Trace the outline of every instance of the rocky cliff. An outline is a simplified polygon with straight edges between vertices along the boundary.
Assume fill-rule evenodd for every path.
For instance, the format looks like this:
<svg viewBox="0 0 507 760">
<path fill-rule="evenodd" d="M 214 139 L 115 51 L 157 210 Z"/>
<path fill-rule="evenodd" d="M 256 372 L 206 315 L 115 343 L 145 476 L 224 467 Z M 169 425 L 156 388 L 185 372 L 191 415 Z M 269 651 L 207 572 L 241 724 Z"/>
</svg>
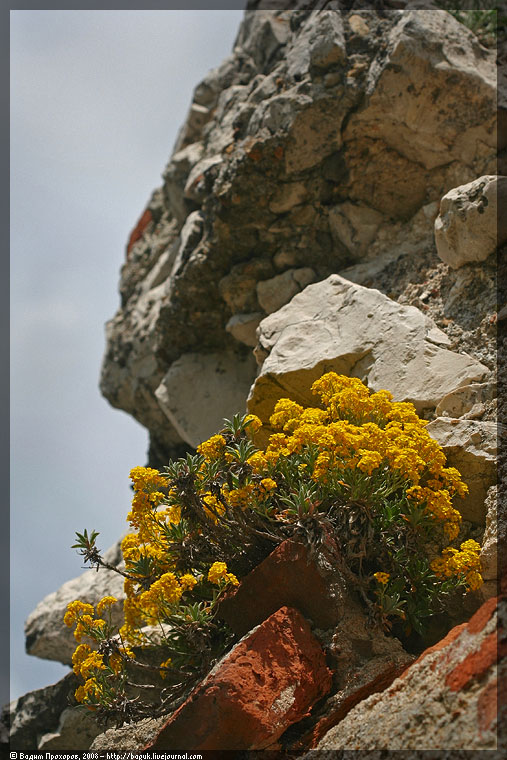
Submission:
<svg viewBox="0 0 507 760">
<path fill-rule="evenodd" d="M 318 608 L 309 612 L 293 588 L 306 588 L 308 568 L 242 632 L 245 636 L 199 688 L 190 705 L 184 705 L 170 718 L 107 732 L 95 740 L 94 748 L 188 748 L 189 725 L 201 737 L 192 748 L 227 748 L 285 748 L 302 756 L 308 749 L 496 749 L 497 613 L 497 529 L 504 537 L 505 519 L 496 515 L 496 334 L 507 315 L 496 295 L 497 254 L 507 235 L 496 214 L 507 193 L 507 179 L 497 176 L 497 65 L 495 53 L 445 10 L 337 10 L 327 6 L 320 10 L 252 10 L 245 13 L 232 54 L 195 87 L 190 109 L 162 178 L 130 235 L 120 281 L 121 305 L 107 326 L 107 343 L 100 388 L 111 404 L 132 414 L 150 433 L 149 464 L 160 467 L 220 429 L 222 419 L 248 407 L 266 422 L 277 399 L 285 395 L 307 404 L 306 387 L 329 370 L 362 378 L 372 390 L 388 388 L 397 400 L 412 401 L 452 464 L 461 470 L 471 492 L 461 508 L 470 533 L 481 540 L 485 585 L 447 623 L 452 632 L 416 659 L 393 638 L 372 641 L 362 617 L 328 620 L 312 632 L 307 620 L 318 620 Z M 27 649 L 31 654 L 70 663 L 72 636 L 60 624 L 67 603 L 77 597 L 93 602 L 108 590 L 121 599 L 122 588 L 97 588 L 87 573 L 42 601 L 27 621 Z M 13 708 L 13 746 L 20 749 L 87 748 L 99 730 L 94 726 L 76 735 L 73 707 L 45 717 L 22 702 Z M 273 651 L 275 680 L 263 686 L 264 701 L 246 725 L 244 703 L 256 699 L 255 679 L 241 675 L 244 694 L 216 707 L 218 720 L 210 718 L 210 694 L 237 692 L 238 662 L 252 661 L 254 671 L 263 646 Z M 301 558 L 287 550 L 264 571 L 288 579 Z M 331 677 L 321 647 L 324 640 L 332 657 L 339 674 Z M 108 561 L 119 565 L 122 556 L 113 547 Z M 298 667 L 297 697 L 289 669 Z M 230 619 L 245 617 L 240 605 Z M 324 591 L 316 606 L 328 606 Z M 396 711 L 396 726 L 384 717 Z M 278 649 L 282 630 L 287 644 Z"/>
</svg>

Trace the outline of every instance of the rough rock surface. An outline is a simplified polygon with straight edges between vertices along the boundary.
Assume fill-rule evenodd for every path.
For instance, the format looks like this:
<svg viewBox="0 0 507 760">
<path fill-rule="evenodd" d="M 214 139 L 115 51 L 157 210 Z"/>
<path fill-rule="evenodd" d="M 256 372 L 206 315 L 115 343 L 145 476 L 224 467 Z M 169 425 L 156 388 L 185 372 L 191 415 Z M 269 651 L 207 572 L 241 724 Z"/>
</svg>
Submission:
<svg viewBox="0 0 507 760">
<path fill-rule="evenodd" d="M 263 749 L 274 743 L 289 726 L 301 719 L 318 699 L 326 694 L 331 685 L 331 675 L 326 666 L 323 652 L 304 617 L 295 609 L 282 607 L 240 641 L 213 669 L 187 700 L 171 717 L 155 739 L 144 748 L 151 750 L 224 750 Z"/>
<path fill-rule="evenodd" d="M 497 712 L 497 685 L 501 676 L 499 658 L 505 656 L 505 643 L 501 636 L 497 647 L 497 598 L 486 601 L 469 622 L 453 628 L 443 641 L 427 650 L 384 692 L 375 694 L 361 702 L 334 728 L 330 730 L 318 745 L 318 749 L 337 750 L 341 749 L 384 750 L 442 749 L 497 750 L 497 727 L 501 710 Z"/>
<path fill-rule="evenodd" d="M 498 216 L 498 209 L 504 207 L 507 200 L 507 177 L 483 176 L 465 185 L 453 189 L 444 195 L 440 203 L 440 211 L 435 223 L 435 239 L 437 251 L 441 259 L 453 268 L 457 269 L 467 263 L 485 261 L 507 238 L 507 226 L 502 220 L 503 215 Z"/>
<path fill-rule="evenodd" d="M 69 603 L 77 599 L 95 605 L 103 596 L 114 595 L 120 602 L 111 607 L 112 623 L 121 625 L 123 617 L 122 602 L 125 597 L 123 589 L 123 577 L 111 571 L 103 570 L 97 573 L 94 569 L 86 572 L 62 585 L 56 592 L 52 592 L 41 601 L 27 619 L 25 626 L 26 647 L 27 653 L 46 659 L 59 661 L 71 665 L 71 658 L 76 646 L 72 630 L 63 624 L 63 618 Z M 104 553 L 104 559 L 112 565 L 121 567 L 121 556 L 120 541 Z"/>
<path fill-rule="evenodd" d="M 264 420 L 268 419 L 278 398 L 288 395 L 306 406 L 314 401 L 308 388 L 323 372 L 330 371 L 360 377 L 372 390 L 389 389 L 397 401 L 412 401 L 418 411 L 434 408 L 442 396 L 461 386 L 480 380 L 488 374 L 488 369 L 471 357 L 450 351 L 450 340 L 432 321 L 415 308 L 400 305 L 374 289 L 356 285 L 337 275 L 332 275 L 326 280 L 308 287 L 287 305 L 261 322 L 258 330 L 259 342 L 256 353 L 262 364 L 248 401 L 249 410 Z"/>
<path fill-rule="evenodd" d="M 448 465 L 458 469 L 469 489 L 468 495 L 462 499 L 457 500 L 456 507 L 465 519 L 484 526 L 487 508 L 485 502 L 488 489 L 497 482 L 497 428 L 495 423 L 472 420 L 454 419 L 443 417 L 429 423 L 426 430 L 438 441 L 446 455 Z"/>
<path fill-rule="evenodd" d="M 495 53 L 482 47 L 472 33 L 443 10 L 362 10 L 253 10 L 246 13 L 231 56 L 196 86 L 186 123 L 182 127 L 160 189 L 154 193 L 131 236 L 121 282 L 121 307 L 109 326 L 100 388 L 112 404 L 131 413 L 151 432 L 150 462 L 156 465 L 185 450 L 188 440 L 168 419 L 156 391 L 174 363 L 185 354 L 246 350 L 252 345 L 252 325 L 246 334 L 237 326 L 254 321 L 293 295 L 295 270 L 312 269 L 316 281 L 364 261 L 376 288 L 384 271 L 401 258 L 413 282 L 424 280 L 424 267 L 417 274 L 421 253 L 437 262 L 432 226 L 443 193 L 494 171 L 496 144 L 495 121 Z M 276 304 L 267 292 L 280 282 L 292 287 L 275 288 Z M 196 405 L 204 405 L 198 388 Z"/>
</svg>

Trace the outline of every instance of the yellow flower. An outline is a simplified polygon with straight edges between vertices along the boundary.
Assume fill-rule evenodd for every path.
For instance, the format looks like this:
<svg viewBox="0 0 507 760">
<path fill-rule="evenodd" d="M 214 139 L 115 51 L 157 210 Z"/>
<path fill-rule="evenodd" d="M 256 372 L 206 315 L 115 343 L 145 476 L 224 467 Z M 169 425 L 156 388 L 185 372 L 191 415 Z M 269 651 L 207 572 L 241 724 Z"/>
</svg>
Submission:
<svg viewBox="0 0 507 760">
<path fill-rule="evenodd" d="M 96 611 L 98 616 L 102 615 L 105 608 L 110 607 L 118 601 L 114 596 L 109 595 L 102 598 L 98 603 L 96 607 Z"/>
<path fill-rule="evenodd" d="M 183 591 L 192 590 L 197 583 L 197 579 L 193 575 L 189 574 L 185 574 L 180 577 L 179 581 Z"/>
<path fill-rule="evenodd" d="M 169 658 L 168 659 L 162 662 L 159 667 L 160 668 L 159 672 L 160 676 L 164 679 L 167 677 L 168 673 L 168 669 L 170 669 L 172 665 L 172 660 L 173 659 Z"/>
<path fill-rule="evenodd" d="M 252 433 L 256 433 L 262 426 L 261 420 L 255 414 L 250 414 L 245 417 L 244 423 L 245 422 L 247 432 Z"/>
<path fill-rule="evenodd" d="M 390 574 L 389 573 L 381 572 L 377 572 L 373 574 L 373 576 L 377 581 L 379 583 L 383 585 L 387 584 L 390 578 Z"/>
<path fill-rule="evenodd" d="M 215 435 L 203 442 L 197 447 L 197 451 L 206 458 L 211 460 L 216 459 L 220 459 L 224 453 L 226 442 L 222 435 Z"/>
<path fill-rule="evenodd" d="M 261 480 L 261 486 L 268 492 L 276 489 L 277 487 L 277 483 L 271 478 L 265 478 Z"/>
<path fill-rule="evenodd" d="M 210 568 L 208 572 L 208 581 L 218 585 L 221 579 L 225 578 L 227 571 L 227 567 L 226 563 L 222 562 L 215 562 Z"/>
</svg>

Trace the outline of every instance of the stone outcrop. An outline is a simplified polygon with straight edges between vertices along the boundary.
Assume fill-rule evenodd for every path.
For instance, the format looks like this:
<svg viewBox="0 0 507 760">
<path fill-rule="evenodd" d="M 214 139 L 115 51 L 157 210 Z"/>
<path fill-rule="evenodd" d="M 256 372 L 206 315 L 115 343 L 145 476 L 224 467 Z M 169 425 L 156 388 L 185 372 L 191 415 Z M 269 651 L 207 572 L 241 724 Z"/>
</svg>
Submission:
<svg viewBox="0 0 507 760">
<path fill-rule="evenodd" d="M 367 261 L 381 271 L 403 252 L 416 256 L 433 249 L 432 224 L 439 199 L 451 188 L 492 173 L 495 165 L 495 55 L 479 45 L 473 34 L 443 10 L 338 11 L 247 11 L 231 56 L 196 86 L 186 123 L 182 127 L 160 189 L 155 192 L 130 237 L 127 258 L 122 272 L 120 309 L 108 326 L 101 389 L 112 404 L 129 412 L 150 431 L 152 464 L 162 463 L 206 434 L 206 428 L 187 430 L 181 420 L 189 413 L 172 384 L 169 400 L 166 379 L 179 372 L 178 362 L 201 361 L 212 370 L 216 355 L 232 357 L 241 367 L 254 341 L 253 332 L 261 317 L 279 308 L 308 283 Z M 193 398 L 196 408 L 206 407 L 207 382 L 194 378 Z M 418 245 L 401 229 L 427 214 Z M 246 376 L 242 400 L 239 387 L 224 392 L 224 406 L 246 402 Z"/>
</svg>

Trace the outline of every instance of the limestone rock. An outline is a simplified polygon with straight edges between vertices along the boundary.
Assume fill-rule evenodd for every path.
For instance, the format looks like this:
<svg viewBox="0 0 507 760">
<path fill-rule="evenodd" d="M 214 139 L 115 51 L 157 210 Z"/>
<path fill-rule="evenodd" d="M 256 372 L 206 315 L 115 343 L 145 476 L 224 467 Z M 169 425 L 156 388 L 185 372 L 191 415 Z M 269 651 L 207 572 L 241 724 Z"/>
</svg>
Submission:
<svg viewBox="0 0 507 760">
<path fill-rule="evenodd" d="M 257 287 L 257 297 L 260 305 L 267 314 L 274 312 L 290 301 L 292 297 L 310 283 L 315 280 L 315 272 L 310 267 L 298 269 L 290 269 L 283 273 L 268 280 L 258 282 Z"/>
<path fill-rule="evenodd" d="M 438 644 L 428 649 L 385 691 L 373 695 L 358 704 L 340 723 L 330 730 L 317 746 L 318 750 L 415 750 L 423 748 L 427 750 L 493 750 L 497 748 L 497 681 L 500 677 L 496 663 L 504 653 L 505 646 L 497 647 L 497 599 L 491 599 L 482 606 L 469 622 L 457 626 Z"/>
<path fill-rule="evenodd" d="M 497 234 L 498 203 L 505 205 L 507 198 L 507 177 L 483 176 L 467 184 L 452 189 L 441 199 L 439 215 L 435 222 L 435 240 L 438 253 L 441 259 L 455 269 L 469 263 L 485 261 L 507 238 L 507 234 Z"/>
<path fill-rule="evenodd" d="M 172 715 L 155 740 L 144 748 L 152 751 L 167 750 L 246 750 L 263 749 L 274 743 L 290 725 L 300 720 L 317 700 L 326 694 L 331 685 L 331 675 L 325 663 L 325 657 L 306 620 L 296 609 L 282 607 L 242 639 L 213 669 L 207 677 Z"/>
<path fill-rule="evenodd" d="M 473 419 L 475 415 L 479 416 L 480 411 L 485 408 L 485 404 L 496 398 L 496 383 L 491 382 L 489 383 L 476 383 L 460 388 L 445 396 L 440 400 L 436 408 L 435 413 L 437 417 L 446 416 L 455 418 L 464 417 Z"/>
<path fill-rule="evenodd" d="M 485 505 L 487 511 L 486 516 L 486 525 L 482 543 L 481 555 L 482 575 L 485 581 L 497 581 L 500 575 L 499 570 L 499 554 L 504 546 L 507 539 L 507 529 L 506 516 L 504 510 L 497 510 L 497 486 L 491 486 L 487 494 Z M 505 561 L 502 555 L 502 565 L 505 566 Z"/>
<path fill-rule="evenodd" d="M 249 410 L 267 421 L 273 410 L 276 400 L 286 395 L 305 405 L 315 403 L 309 389 L 313 381 L 328 370 L 359 377 L 373 390 L 388 389 L 398 401 L 411 401 L 419 412 L 426 408 L 434 408 L 444 393 L 481 379 L 488 369 L 467 355 L 456 354 L 448 349 L 449 341 L 443 332 L 416 308 L 400 305 L 375 290 L 356 285 L 337 275 L 331 275 L 327 280 L 309 286 L 284 307 L 261 322 L 258 330 L 260 347 L 268 354 L 250 393 L 248 404 Z"/>
<path fill-rule="evenodd" d="M 181 454 L 187 446 L 158 403 L 155 392 L 173 363 L 186 353 L 221 352 L 251 341 L 230 318 L 260 311 L 256 286 L 291 269 L 312 268 L 317 281 L 367 259 L 366 276 L 372 285 L 389 265 L 389 254 L 407 255 L 415 269 L 418 256 L 432 246 L 430 213 L 425 220 L 425 235 L 414 234 L 427 209 L 439 202 L 444 192 L 495 170 L 496 63 L 494 52 L 480 46 L 473 34 L 444 10 L 375 11 L 370 9 L 305 11 L 255 9 L 246 12 L 231 55 L 198 84 L 160 187 L 146 208 L 129 242 L 129 254 L 122 272 L 120 309 L 108 327 L 101 390 L 111 404 L 128 412 L 150 431 L 151 451 L 157 463 Z"/>
<path fill-rule="evenodd" d="M 495 422 L 489 422 L 441 417 L 429 423 L 426 429 L 431 436 L 439 442 L 447 458 L 447 465 L 458 469 L 469 489 L 469 493 L 464 499 L 457 499 L 455 505 L 465 519 L 484 526 L 486 515 L 485 499 L 489 488 L 496 483 L 497 441 L 497 428 Z"/>
<path fill-rule="evenodd" d="M 105 569 L 97 573 L 95 570 L 88 570 L 76 578 L 66 582 L 56 591 L 46 596 L 29 616 L 25 624 L 26 653 L 45 659 L 55 660 L 71 666 L 71 658 L 76 646 L 72 630 L 63 624 L 63 618 L 69 603 L 77 599 L 94 605 L 106 595 L 114 595 L 119 602 L 111 607 L 113 625 L 121 625 L 123 619 L 122 602 L 125 597 L 123 589 L 123 576 Z M 104 553 L 104 559 L 112 565 L 122 568 L 120 541 Z"/>
<path fill-rule="evenodd" d="M 255 360 L 250 356 L 242 358 L 230 352 L 214 353 L 205 354 L 186 354 L 173 363 L 161 382 L 155 393 L 161 407 L 169 420 L 183 440 L 194 447 L 215 433 L 222 427 L 224 418 L 230 418 L 244 407 L 248 390 L 255 375 Z"/>
</svg>

